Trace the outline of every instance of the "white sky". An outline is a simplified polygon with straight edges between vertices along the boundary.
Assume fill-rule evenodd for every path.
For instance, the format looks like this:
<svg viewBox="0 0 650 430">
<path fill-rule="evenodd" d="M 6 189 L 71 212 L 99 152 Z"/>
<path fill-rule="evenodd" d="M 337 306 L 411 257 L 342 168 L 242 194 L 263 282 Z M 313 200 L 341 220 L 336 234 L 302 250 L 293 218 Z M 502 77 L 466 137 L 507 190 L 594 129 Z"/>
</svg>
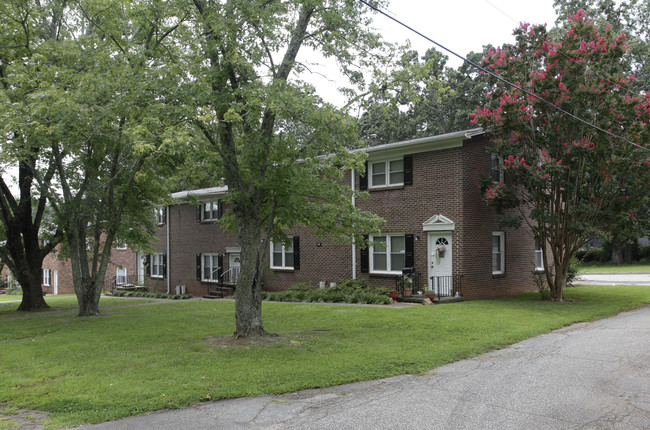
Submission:
<svg viewBox="0 0 650 430">
<path fill-rule="evenodd" d="M 386 12 L 390 15 L 449 49 L 464 57 L 471 51 L 481 52 L 484 45 L 500 46 L 514 41 L 513 30 L 522 22 L 547 24 L 549 28 L 554 26 L 556 16 L 553 7 L 553 0 L 391 0 Z M 381 33 L 386 41 L 403 45 L 409 40 L 413 48 L 423 55 L 427 49 L 433 46 L 429 41 L 399 25 L 383 15 L 374 14 L 375 29 Z M 326 100 L 340 106 L 345 102 L 334 88 L 346 85 L 344 79 L 340 78 L 336 72 L 325 69 L 319 71 L 327 77 L 312 76 L 309 80 L 315 85 L 320 96 Z M 454 68 L 460 66 L 462 60 L 436 46 L 435 48 L 449 57 L 448 65 Z"/>
</svg>

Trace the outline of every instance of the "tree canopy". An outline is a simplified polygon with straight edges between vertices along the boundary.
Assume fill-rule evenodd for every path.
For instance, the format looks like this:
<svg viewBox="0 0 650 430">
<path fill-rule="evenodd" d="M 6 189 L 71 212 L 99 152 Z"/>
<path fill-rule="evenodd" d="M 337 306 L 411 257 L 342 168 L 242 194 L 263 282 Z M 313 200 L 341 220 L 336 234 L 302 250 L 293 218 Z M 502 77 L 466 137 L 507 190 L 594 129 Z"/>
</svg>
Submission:
<svg viewBox="0 0 650 430">
<path fill-rule="evenodd" d="M 501 208 L 517 208 L 518 216 L 505 213 L 501 220 L 514 226 L 523 220 L 539 239 L 543 249 L 547 280 L 553 300 L 562 301 L 569 261 L 581 245 L 593 236 L 607 234 L 617 220 L 635 220 L 635 212 L 650 193 L 650 145 L 649 140 L 650 94 L 633 93 L 634 76 L 625 74 L 626 35 L 606 26 L 598 28 L 581 9 L 562 28 L 555 41 L 550 38 L 544 26 L 523 25 L 515 31 L 516 43 L 491 50 L 484 59 L 484 66 L 520 88 L 516 88 L 496 80 L 491 97 L 500 104 L 496 109 L 480 108 L 473 115 L 473 122 L 484 127 L 493 145 L 492 150 L 506 173 L 506 183 L 495 183 L 485 174 L 481 183 L 486 201 Z"/>
</svg>

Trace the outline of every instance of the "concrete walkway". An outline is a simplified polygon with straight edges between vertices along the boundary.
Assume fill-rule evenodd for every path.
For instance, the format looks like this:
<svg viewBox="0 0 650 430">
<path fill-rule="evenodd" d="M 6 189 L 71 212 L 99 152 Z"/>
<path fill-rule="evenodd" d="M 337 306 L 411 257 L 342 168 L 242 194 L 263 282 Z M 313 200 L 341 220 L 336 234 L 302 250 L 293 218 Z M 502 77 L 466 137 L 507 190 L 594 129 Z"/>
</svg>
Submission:
<svg viewBox="0 0 650 430">
<path fill-rule="evenodd" d="M 579 280 L 573 283 L 577 285 L 650 285 L 650 273 L 581 273 L 579 276 Z"/>
<path fill-rule="evenodd" d="M 650 306 L 594 322 L 577 324 L 521 342 L 510 347 L 440 367 L 423 376 L 409 375 L 324 389 L 307 390 L 278 396 L 266 396 L 213 402 L 180 410 L 164 411 L 83 428 L 88 429 L 314 429 L 500 429 L 650 429 Z"/>
</svg>

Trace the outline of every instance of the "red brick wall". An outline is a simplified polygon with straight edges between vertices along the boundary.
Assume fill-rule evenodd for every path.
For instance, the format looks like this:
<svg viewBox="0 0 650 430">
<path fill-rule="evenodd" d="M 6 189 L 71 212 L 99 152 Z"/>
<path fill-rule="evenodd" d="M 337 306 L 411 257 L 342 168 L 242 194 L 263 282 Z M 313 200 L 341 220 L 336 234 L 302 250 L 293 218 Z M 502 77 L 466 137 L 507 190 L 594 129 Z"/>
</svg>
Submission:
<svg viewBox="0 0 650 430">
<path fill-rule="evenodd" d="M 74 288 L 71 269 L 69 260 L 59 258 L 57 246 L 54 251 L 45 257 L 43 261 L 42 268 L 51 270 L 51 279 L 50 286 L 42 286 L 44 291 L 50 294 L 54 294 L 54 275 L 53 271 L 57 270 L 58 286 L 58 294 L 74 294 Z M 123 250 L 121 249 L 112 248 L 110 261 L 106 271 L 105 279 L 108 280 L 117 275 L 117 267 L 123 267 L 127 269 L 127 276 L 136 275 L 135 255 L 133 251 L 129 248 Z"/>
<path fill-rule="evenodd" d="M 187 293 L 200 296 L 207 293 L 208 284 L 197 280 L 196 273 L 196 254 L 209 253 L 224 254 L 224 262 L 225 270 L 228 270 L 228 257 L 225 253 L 227 247 L 235 247 L 239 246 L 237 234 L 228 232 L 215 222 L 196 222 L 196 206 L 185 203 L 168 206 L 167 224 L 159 227 L 154 244 L 158 252 L 168 254 L 167 276 L 169 277 L 170 289 L 173 294 L 177 285 L 185 285 Z M 153 291 L 167 292 L 167 279 L 149 278 L 147 282 Z M 169 227 L 170 244 L 169 253 L 167 251 L 167 227 Z"/>
</svg>

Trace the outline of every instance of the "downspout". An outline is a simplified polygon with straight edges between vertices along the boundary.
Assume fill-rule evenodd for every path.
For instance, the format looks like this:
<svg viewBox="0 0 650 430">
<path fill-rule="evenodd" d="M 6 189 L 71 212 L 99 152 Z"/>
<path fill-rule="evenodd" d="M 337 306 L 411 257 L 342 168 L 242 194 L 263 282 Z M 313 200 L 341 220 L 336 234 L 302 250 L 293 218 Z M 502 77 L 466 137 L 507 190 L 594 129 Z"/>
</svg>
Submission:
<svg viewBox="0 0 650 430">
<path fill-rule="evenodd" d="M 166 257 L 167 261 L 165 262 L 167 269 L 166 278 L 167 294 L 171 294 L 170 277 L 171 279 L 171 265 L 169 264 L 171 259 L 170 250 L 170 209 L 169 211 L 170 206 L 169 205 L 165 207 L 166 213 L 166 236 L 167 240 L 166 247 Z"/>
<path fill-rule="evenodd" d="M 355 240 L 353 237 L 352 246 L 352 279 L 356 279 L 356 247 Z M 352 193 L 351 202 L 354 208 L 356 206 L 355 187 L 355 169 L 351 169 L 351 181 Z"/>
</svg>

